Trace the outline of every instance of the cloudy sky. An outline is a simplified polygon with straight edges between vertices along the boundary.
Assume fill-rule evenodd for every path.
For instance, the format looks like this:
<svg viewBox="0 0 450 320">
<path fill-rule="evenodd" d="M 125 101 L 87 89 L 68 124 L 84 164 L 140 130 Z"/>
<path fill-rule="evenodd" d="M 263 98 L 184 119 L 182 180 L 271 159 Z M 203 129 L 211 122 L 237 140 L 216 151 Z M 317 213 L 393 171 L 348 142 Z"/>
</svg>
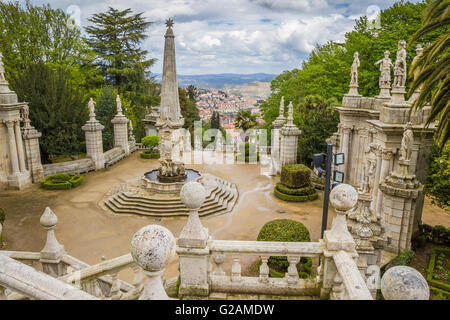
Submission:
<svg viewBox="0 0 450 320">
<path fill-rule="evenodd" d="M 352 29 L 355 19 L 364 15 L 373 15 L 377 8 L 384 9 L 392 5 L 396 0 L 362 0 L 358 1 L 332 0 L 125 0 L 107 0 L 103 1 L 87 0 L 30 0 L 34 4 L 50 3 L 52 7 L 60 8 L 75 17 L 84 28 L 88 23 L 87 19 L 93 14 L 104 11 L 110 6 L 120 9 L 132 8 L 136 12 L 144 12 L 144 16 L 155 23 L 148 30 L 148 38 L 143 45 L 150 53 L 150 57 L 156 57 L 158 61 L 151 71 L 155 73 L 161 73 L 164 38 L 164 20 L 171 17 L 175 20 L 174 30 L 176 43 L 178 74 L 234 73 L 256 73 L 260 72 L 277 74 L 300 66 L 302 60 L 306 58 L 316 44 L 332 40 L 342 41 L 346 32 Z"/>
</svg>

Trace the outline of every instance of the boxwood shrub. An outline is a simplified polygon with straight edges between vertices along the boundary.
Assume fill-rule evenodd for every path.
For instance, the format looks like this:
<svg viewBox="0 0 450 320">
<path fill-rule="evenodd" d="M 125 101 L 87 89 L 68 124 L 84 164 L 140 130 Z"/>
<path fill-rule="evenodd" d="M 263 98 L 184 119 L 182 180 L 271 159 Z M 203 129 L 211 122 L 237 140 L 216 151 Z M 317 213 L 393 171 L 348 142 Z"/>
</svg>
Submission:
<svg viewBox="0 0 450 320">
<path fill-rule="evenodd" d="M 286 165 L 282 167 L 281 176 L 281 183 L 287 187 L 297 189 L 306 187 L 310 187 L 312 185 L 311 180 L 311 169 L 302 164 L 289 164 L 291 165 Z"/>
<path fill-rule="evenodd" d="M 48 190 L 65 190 L 77 187 L 82 184 L 83 178 L 81 175 L 75 174 L 60 173 L 52 176 L 45 177 L 41 182 L 41 187 Z"/>
<path fill-rule="evenodd" d="M 291 202 L 303 202 L 315 200 L 318 198 L 318 193 L 315 189 L 315 193 L 311 195 L 305 195 L 301 196 L 295 195 L 285 194 L 281 192 L 275 186 L 274 191 L 274 193 L 276 197 L 284 201 Z"/>
<path fill-rule="evenodd" d="M 146 159 L 156 159 L 160 158 L 160 153 L 159 151 L 147 150 L 140 153 L 140 157 Z"/>
<path fill-rule="evenodd" d="M 310 242 L 310 235 L 308 229 L 300 222 L 288 219 L 278 219 L 269 222 L 264 225 L 258 234 L 257 241 L 297 242 Z M 270 257 L 268 261 L 270 277 L 284 277 L 289 265 L 287 257 Z M 312 260 L 309 258 L 301 258 L 299 265 L 297 266 L 300 278 L 308 278 L 312 271 Z"/>
</svg>

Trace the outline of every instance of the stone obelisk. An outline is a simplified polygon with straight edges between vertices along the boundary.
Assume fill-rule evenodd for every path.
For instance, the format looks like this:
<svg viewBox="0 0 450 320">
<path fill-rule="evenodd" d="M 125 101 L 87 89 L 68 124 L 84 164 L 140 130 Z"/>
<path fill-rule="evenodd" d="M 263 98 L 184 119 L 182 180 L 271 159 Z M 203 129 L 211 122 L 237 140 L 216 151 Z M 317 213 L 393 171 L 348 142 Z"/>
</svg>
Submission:
<svg viewBox="0 0 450 320">
<path fill-rule="evenodd" d="M 161 90 L 160 114 L 155 125 L 158 130 L 159 142 L 159 148 L 161 156 L 159 171 L 159 176 L 161 182 L 170 182 L 179 180 L 185 178 L 184 169 L 184 164 L 181 162 L 182 146 L 181 142 L 183 137 L 179 130 L 184 124 L 184 119 L 181 114 L 179 99 L 177 78 L 176 71 L 175 46 L 172 19 L 167 19 L 166 24 L 167 28 L 165 36 L 164 58 L 163 65 L 163 74 Z"/>
</svg>

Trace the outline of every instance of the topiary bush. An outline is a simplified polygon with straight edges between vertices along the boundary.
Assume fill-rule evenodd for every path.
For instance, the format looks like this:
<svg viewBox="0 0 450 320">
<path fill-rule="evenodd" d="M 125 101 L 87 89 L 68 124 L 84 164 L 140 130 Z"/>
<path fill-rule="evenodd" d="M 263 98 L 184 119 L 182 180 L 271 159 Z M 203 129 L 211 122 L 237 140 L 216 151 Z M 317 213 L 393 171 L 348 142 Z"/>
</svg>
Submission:
<svg viewBox="0 0 450 320">
<path fill-rule="evenodd" d="M 159 137 L 157 136 L 146 136 L 141 139 L 141 142 L 145 147 L 150 149 L 151 150 L 158 146 L 159 141 Z"/>
<path fill-rule="evenodd" d="M 140 153 L 140 157 L 146 159 L 159 159 L 160 157 L 160 152 L 155 150 L 147 150 Z"/>
<path fill-rule="evenodd" d="M 274 188 L 274 193 L 276 197 L 284 201 L 295 202 L 302 202 L 314 200 L 318 198 L 318 192 L 314 187 L 311 180 L 311 175 L 312 171 L 304 165 L 300 164 L 292 164 L 290 165 L 286 165 L 282 167 L 281 180 Z"/>
<path fill-rule="evenodd" d="M 288 219 L 277 219 L 267 223 L 261 228 L 256 241 L 296 242 L 310 242 L 310 235 L 308 229 L 300 222 Z M 287 271 L 289 265 L 287 257 L 270 257 L 268 261 L 270 275 L 273 277 L 284 277 L 284 275 Z M 297 266 L 300 278 L 308 278 L 312 271 L 312 260 L 309 258 L 301 258 L 300 262 Z"/>
<path fill-rule="evenodd" d="M 296 189 L 300 188 L 309 187 L 312 185 L 311 180 L 311 176 L 312 170 L 302 164 L 290 164 L 282 167 L 281 176 L 281 183 L 287 187 Z"/>
<path fill-rule="evenodd" d="M 45 177 L 40 183 L 42 188 L 49 190 L 64 190 L 71 189 L 77 187 L 82 184 L 83 178 L 81 175 L 77 174 L 60 173 L 52 176 Z"/>
</svg>

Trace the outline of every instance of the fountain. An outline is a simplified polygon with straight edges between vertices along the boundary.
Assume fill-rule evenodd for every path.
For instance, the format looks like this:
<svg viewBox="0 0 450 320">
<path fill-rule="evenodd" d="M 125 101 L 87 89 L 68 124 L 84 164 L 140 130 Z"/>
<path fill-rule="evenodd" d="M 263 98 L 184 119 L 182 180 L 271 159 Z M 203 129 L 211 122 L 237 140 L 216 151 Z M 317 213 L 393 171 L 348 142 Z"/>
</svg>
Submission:
<svg viewBox="0 0 450 320">
<path fill-rule="evenodd" d="M 166 23 L 167 28 L 165 38 L 163 69 L 163 78 L 161 88 L 161 99 L 159 115 L 156 120 L 155 126 L 158 130 L 159 142 L 158 148 L 161 156 L 158 169 L 147 172 L 143 176 L 132 179 L 111 190 L 104 201 L 104 208 L 120 214 L 138 214 L 162 217 L 188 215 L 188 210 L 182 203 L 180 199 L 180 191 L 184 184 L 191 181 L 202 183 L 207 192 L 207 197 L 203 206 L 199 211 L 199 215 L 222 214 L 232 210 L 237 200 L 238 194 L 236 185 L 210 174 L 204 174 L 192 169 L 186 169 L 183 160 L 185 128 L 183 130 L 184 120 L 180 109 L 176 71 L 174 34 L 172 29 L 174 20 L 168 19 Z"/>
</svg>

